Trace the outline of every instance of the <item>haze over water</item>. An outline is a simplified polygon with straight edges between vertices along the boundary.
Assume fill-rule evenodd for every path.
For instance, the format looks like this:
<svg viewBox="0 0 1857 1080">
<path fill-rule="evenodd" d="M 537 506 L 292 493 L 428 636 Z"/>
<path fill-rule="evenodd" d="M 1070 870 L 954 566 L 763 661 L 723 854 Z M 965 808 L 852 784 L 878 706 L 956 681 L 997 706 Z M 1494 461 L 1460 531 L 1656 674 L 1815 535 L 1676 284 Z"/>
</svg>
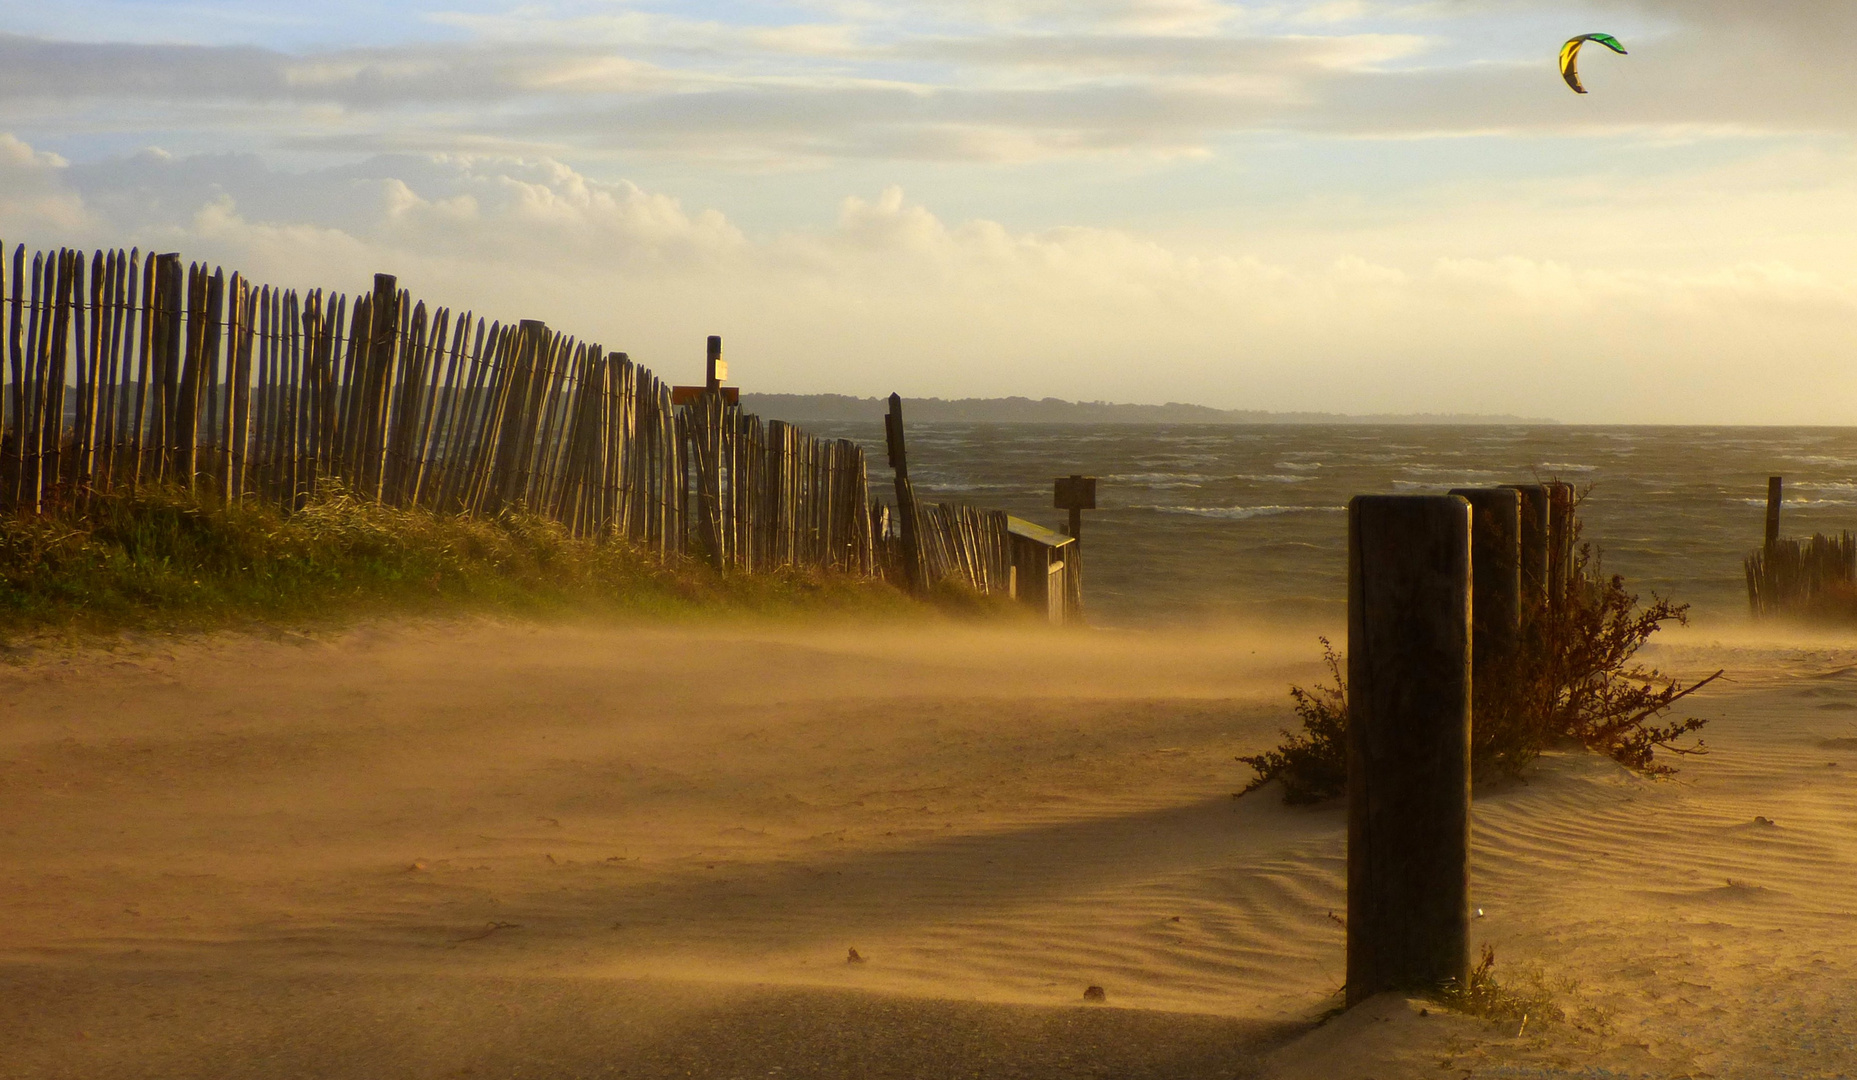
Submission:
<svg viewBox="0 0 1857 1080">
<path fill-rule="evenodd" d="M 1690 603 L 1694 617 L 1709 623 L 1746 617 L 1742 556 L 1761 542 L 1767 476 L 1785 475 L 1784 536 L 1857 527 L 1857 428 L 1545 426 L 1541 427 L 1036 425 L 909 424 L 911 474 L 922 497 L 998 508 L 1049 525 L 1063 520 L 1051 504 L 1051 478 L 1076 471 L 1099 476 L 1098 511 L 1085 514 L 1086 602 L 1093 623 L 1116 625 L 1267 615 L 1340 617 L 1345 605 L 1346 502 L 1354 494 L 1447 492 L 1450 488 L 1560 478 L 1592 489 L 1583 509 L 1586 536 L 1601 550 L 1606 568 L 1624 574 L 1634 589 Z M 821 433 L 860 439 L 872 457 L 874 490 L 887 498 L 891 475 L 884 463 L 880 424 L 810 425 Z"/>
</svg>

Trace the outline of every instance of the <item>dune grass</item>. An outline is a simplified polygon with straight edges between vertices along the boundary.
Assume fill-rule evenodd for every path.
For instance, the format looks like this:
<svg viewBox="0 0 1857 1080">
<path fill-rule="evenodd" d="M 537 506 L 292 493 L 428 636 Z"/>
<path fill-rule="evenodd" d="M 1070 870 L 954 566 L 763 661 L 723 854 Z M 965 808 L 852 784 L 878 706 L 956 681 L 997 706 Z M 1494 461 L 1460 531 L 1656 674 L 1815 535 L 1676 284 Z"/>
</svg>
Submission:
<svg viewBox="0 0 1857 1080">
<path fill-rule="evenodd" d="M 626 544 L 576 539 L 547 519 L 519 513 L 481 519 L 387 508 L 332 491 L 291 515 L 258 503 L 224 507 L 171 488 L 96 497 L 84 509 L 0 516 L 0 636 L 135 629 L 204 629 L 260 622 L 318 623 L 388 613 L 500 612 L 530 615 L 584 613 L 632 614 L 649 617 L 836 612 L 897 615 L 929 609 L 888 584 L 836 574 L 795 571 L 764 575 L 720 574 L 697 559 L 662 560 Z M 965 598 L 951 606 L 979 609 Z"/>
</svg>

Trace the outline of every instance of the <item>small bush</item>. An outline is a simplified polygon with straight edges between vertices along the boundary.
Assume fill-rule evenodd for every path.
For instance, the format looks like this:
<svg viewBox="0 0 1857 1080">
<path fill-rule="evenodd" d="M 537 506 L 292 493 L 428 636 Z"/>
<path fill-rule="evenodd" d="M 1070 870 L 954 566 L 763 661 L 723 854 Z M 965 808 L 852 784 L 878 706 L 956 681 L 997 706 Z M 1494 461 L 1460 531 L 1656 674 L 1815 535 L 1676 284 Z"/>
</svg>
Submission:
<svg viewBox="0 0 1857 1080">
<path fill-rule="evenodd" d="M 1678 755 L 1704 753 L 1703 744 L 1683 745 L 1682 740 L 1703 728 L 1707 721 L 1697 717 L 1660 721 L 1679 701 L 1722 676 L 1721 670 L 1688 686 L 1634 660 L 1636 653 L 1666 624 L 1686 625 L 1688 607 L 1656 596 L 1643 606 L 1618 574 L 1605 575 L 1589 543 L 1577 546 L 1567 594 L 1559 605 L 1530 619 L 1513 676 L 1478 695 L 1472 759 L 1479 769 L 1517 775 L 1547 747 L 1562 741 L 1574 742 L 1643 773 L 1664 774 L 1674 770 L 1654 757 L 1659 749 Z"/>
<path fill-rule="evenodd" d="M 1246 794 L 1274 780 L 1282 781 L 1285 803 L 1310 804 L 1338 796 L 1346 791 L 1347 686 L 1340 658 L 1327 638 L 1319 638 L 1334 686 L 1316 685 L 1309 690 L 1294 685 L 1290 689 L 1294 709 L 1304 726 L 1300 735 L 1283 729 L 1284 744 L 1254 756 L 1240 756 L 1237 760 L 1252 767 L 1256 775 L 1239 794 Z"/>
<path fill-rule="evenodd" d="M 1590 544 L 1579 543 L 1576 516 L 1574 553 L 1563 596 L 1527 616 L 1509 679 L 1473 681 L 1472 757 L 1475 776 L 1518 775 L 1545 749 L 1561 742 L 1577 743 L 1642 773 L 1660 774 L 1674 771 L 1655 752 L 1704 753 L 1704 745 L 1682 743 L 1707 723 L 1700 718 L 1663 719 L 1678 702 L 1723 675 L 1719 671 L 1688 686 L 1634 660 L 1639 650 L 1664 624 L 1687 622 L 1687 607 L 1655 596 L 1644 606 L 1619 575 L 1605 575 Z M 1338 796 L 1346 791 L 1347 696 L 1340 658 L 1326 639 L 1320 639 L 1334 685 L 1289 689 L 1303 733 L 1283 732 L 1285 741 L 1274 750 L 1237 758 L 1256 773 L 1240 795 L 1281 779 L 1286 803 L 1303 804 Z"/>
</svg>

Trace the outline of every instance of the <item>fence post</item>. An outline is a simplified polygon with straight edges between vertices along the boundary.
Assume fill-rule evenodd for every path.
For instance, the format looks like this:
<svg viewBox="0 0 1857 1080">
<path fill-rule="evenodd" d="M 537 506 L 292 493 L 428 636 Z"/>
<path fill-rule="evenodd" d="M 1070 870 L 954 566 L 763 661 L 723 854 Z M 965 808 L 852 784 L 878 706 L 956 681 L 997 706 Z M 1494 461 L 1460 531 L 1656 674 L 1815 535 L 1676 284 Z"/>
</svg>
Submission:
<svg viewBox="0 0 1857 1080">
<path fill-rule="evenodd" d="M 1433 988 L 1468 978 L 1471 670 L 1471 528 L 1469 504 L 1457 496 L 1358 496 L 1349 504 L 1348 777 L 1348 898 L 1346 1000 L 1350 1006 L 1383 991 Z"/>
<path fill-rule="evenodd" d="M 918 509 L 908 474 L 901 394 L 893 393 L 889 399 L 889 410 L 886 416 L 886 443 L 890 464 L 895 474 L 895 490 L 900 520 L 905 576 L 910 590 L 919 592 L 925 589 L 919 535 Z"/>
<path fill-rule="evenodd" d="M 1777 543 L 1780 533 L 1780 517 L 1784 479 L 1780 476 L 1770 476 L 1768 480 L 1768 490 L 1765 523 L 1765 535 L 1763 548 L 1770 550 Z"/>
<path fill-rule="evenodd" d="M 1473 655 L 1473 686 L 1484 688 L 1487 680 L 1505 680 L 1516 651 L 1520 620 L 1521 494 L 1513 488 L 1499 488 L 1453 489 L 1451 494 L 1465 499 L 1470 505 L 1472 519 L 1471 536 Z"/>
</svg>

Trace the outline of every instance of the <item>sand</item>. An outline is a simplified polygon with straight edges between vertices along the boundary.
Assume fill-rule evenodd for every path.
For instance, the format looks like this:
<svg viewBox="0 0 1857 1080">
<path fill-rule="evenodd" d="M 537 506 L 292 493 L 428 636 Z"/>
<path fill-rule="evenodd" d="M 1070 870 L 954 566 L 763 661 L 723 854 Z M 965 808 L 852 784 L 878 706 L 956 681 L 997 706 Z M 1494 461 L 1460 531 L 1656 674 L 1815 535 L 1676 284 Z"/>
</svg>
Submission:
<svg viewBox="0 0 1857 1080">
<path fill-rule="evenodd" d="M 544 625 L 468 622 L 383 625 L 326 635 L 227 635 L 28 655 L 0 672 L 0 1076 L 1017 1076 L 1028 1077 L 1857 1076 L 1857 643 L 1692 630 L 1658 649 L 1658 661 L 1692 672 L 1726 665 L 1735 681 L 1703 702 L 1711 751 L 1670 780 L 1643 779 L 1583 753 L 1551 754 L 1527 781 L 1480 788 L 1475 817 L 1475 941 L 1496 947 L 1499 975 L 1539 969 L 1570 1020 L 1494 1025 L 1390 996 L 1318 1025 L 1341 985 L 1344 841 L 1340 807 L 1285 808 L 1268 791 L 1234 801 L 1248 771 L 1231 757 L 1267 746 L 1290 718 L 1284 687 L 1320 677 L 1309 628 L 1087 633 L 960 625 Z"/>
</svg>

